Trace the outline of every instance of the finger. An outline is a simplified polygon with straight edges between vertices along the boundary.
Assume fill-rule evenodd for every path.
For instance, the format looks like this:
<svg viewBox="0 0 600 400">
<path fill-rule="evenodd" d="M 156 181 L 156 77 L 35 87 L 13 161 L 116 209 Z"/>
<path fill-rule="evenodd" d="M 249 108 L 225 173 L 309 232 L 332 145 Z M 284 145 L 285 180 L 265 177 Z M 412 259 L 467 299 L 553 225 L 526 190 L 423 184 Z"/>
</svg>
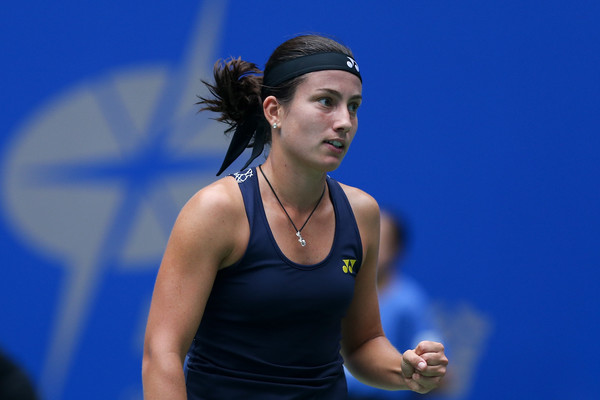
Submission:
<svg viewBox="0 0 600 400">
<path fill-rule="evenodd" d="M 424 370 L 427 366 L 427 362 L 421 357 L 416 354 L 414 350 L 407 350 L 403 355 L 402 369 L 403 373 L 406 377 L 410 377 L 416 370 L 420 371 Z"/>
<path fill-rule="evenodd" d="M 443 377 L 446 373 L 447 369 L 446 366 L 441 365 L 439 366 L 428 366 L 425 370 L 421 371 L 417 371 L 419 374 L 425 377 Z"/>
<path fill-rule="evenodd" d="M 443 354 L 437 353 L 425 353 L 422 357 L 427 363 L 427 367 L 421 371 L 419 371 L 422 375 L 430 377 L 439 376 L 444 376 L 446 373 L 448 362 L 447 358 Z"/>
<path fill-rule="evenodd" d="M 429 341 L 423 341 L 419 343 L 415 349 L 415 352 L 420 356 L 426 353 L 443 353 L 444 351 L 444 346 L 442 343 Z"/>
<path fill-rule="evenodd" d="M 422 384 L 421 383 L 421 382 L 423 378 L 418 378 L 418 380 L 414 379 L 409 379 L 405 382 L 410 390 L 418 393 L 423 394 L 427 393 L 433 389 L 433 387 L 429 387 Z M 420 375 L 416 374 L 413 376 L 417 377 Z"/>
<path fill-rule="evenodd" d="M 426 361 L 426 362 L 428 366 L 435 366 L 442 365 L 447 366 L 448 364 L 448 359 L 445 355 L 444 353 L 425 353 L 420 356 Z"/>
<path fill-rule="evenodd" d="M 403 357 L 403 359 L 401 367 L 402 373 L 404 377 L 409 378 L 414 374 L 415 370 L 415 368 L 410 364 L 406 358 L 407 357 Z"/>
<path fill-rule="evenodd" d="M 407 377 L 405 380 L 406 386 L 412 391 L 418 392 L 422 390 L 423 388 L 419 383 L 417 380 L 413 379 L 413 377 L 417 377 L 419 375 L 416 373 L 411 376 Z"/>
<path fill-rule="evenodd" d="M 441 381 L 443 377 L 428 377 L 421 374 L 413 374 L 412 381 L 417 383 L 423 389 L 430 391 L 440 386 Z"/>
</svg>

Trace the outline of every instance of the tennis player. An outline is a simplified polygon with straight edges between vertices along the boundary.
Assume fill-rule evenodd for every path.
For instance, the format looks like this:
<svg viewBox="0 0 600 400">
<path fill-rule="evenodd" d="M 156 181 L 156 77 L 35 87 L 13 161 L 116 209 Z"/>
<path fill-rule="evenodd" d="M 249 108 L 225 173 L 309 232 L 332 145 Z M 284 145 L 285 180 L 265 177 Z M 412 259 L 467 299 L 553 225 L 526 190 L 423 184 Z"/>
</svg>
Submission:
<svg viewBox="0 0 600 400">
<path fill-rule="evenodd" d="M 390 390 L 411 390 L 425 394 L 439 385 L 448 364 L 442 343 L 425 342 L 401 354 L 387 340 L 381 327 L 376 288 L 376 270 L 379 242 L 379 206 L 373 198 L 361 190 L 339 183 L 327 175 L 340 165 L 358 129 L 357 113 L 362 100 L 362 72 L 350 49 L 336 41 L 320 35 L 300 35 L 285 42 L 274 51 L 262 72 L 256 65 L 236 58 L 216 63 L 213 83 L 207 83 L 212 95 L 199 101 L 203 109 L 215 112 L 233 136 L 219 175 L 248 147 L 253 147 L 250 159 L 240 172 L 227 176 L 198 191 L 183 208 L 175 223 L 157 276 L 146 332 L 143 365 L 144 394 L 146 399 L 263 399 L 346 399 L 347 391 L 343 364 L 363 383 Z M 260 166 L 247 168 L 268 147 L 268 154 Z"/>
</svg>

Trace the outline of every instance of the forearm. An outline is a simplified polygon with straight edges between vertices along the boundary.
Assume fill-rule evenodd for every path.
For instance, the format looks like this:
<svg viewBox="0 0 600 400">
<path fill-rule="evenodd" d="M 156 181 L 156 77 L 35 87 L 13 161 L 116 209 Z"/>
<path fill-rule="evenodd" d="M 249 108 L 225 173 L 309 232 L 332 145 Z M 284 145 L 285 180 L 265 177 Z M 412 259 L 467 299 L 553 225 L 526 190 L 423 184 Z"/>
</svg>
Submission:
<svg viewBox="0 0 600 400">
<path fill-rule="evenodd" d="M 169 354 L 151 355 L 145 354 L 143 360 L 142 373 L 144 397 L 145 400 L 162 400 L 166 399 L 173 400 L 186 400 L 187 398 L 184 374 L 182 361 L 179 355 L 174 353 Z"/>
<path fill-rule="evenodd" d="M 352 375 L 365 384 L 387 390 L 409 390 L 402 372 L 402 356 L 391 344 L 385 336 L 378 336 L 366 342 L 349 354 L 344 354 L 345 365 Z"/>
</svg>

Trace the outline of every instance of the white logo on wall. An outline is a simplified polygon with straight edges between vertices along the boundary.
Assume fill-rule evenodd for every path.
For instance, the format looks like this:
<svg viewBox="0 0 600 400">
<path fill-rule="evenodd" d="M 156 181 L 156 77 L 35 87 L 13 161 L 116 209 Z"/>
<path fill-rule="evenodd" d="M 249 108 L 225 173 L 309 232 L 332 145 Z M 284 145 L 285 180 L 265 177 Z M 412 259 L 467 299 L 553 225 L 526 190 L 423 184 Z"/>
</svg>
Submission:
<svg viewBox="0 0 600 400">
<path fill-rule="evenodd" d="M 59 258 L 65 270 L 47 353 L 42 355 L 44 362 L 40 386 L 47 399 L 60 398 L 85 326 L 106 270 L 115 268 L 124 273 L 140 266 L 156 268 L 176 215 L 185 200 L 200 187 L 213 181 L 227 144 L 222 127 L 206 116 L 199 116 L 194 105 L 201 77 L 210 77 L 225 11 L 225 2 L 206 2 L 196 21 L 196 28 L 182 64 L 176 68 L 154 64 L 110 71 L 103 77 L 76 85 L 50 101 L 24 122 L 8 149 L 3 168 L 5 214 L 19 236 L 40 251 Z"/>
</svg>

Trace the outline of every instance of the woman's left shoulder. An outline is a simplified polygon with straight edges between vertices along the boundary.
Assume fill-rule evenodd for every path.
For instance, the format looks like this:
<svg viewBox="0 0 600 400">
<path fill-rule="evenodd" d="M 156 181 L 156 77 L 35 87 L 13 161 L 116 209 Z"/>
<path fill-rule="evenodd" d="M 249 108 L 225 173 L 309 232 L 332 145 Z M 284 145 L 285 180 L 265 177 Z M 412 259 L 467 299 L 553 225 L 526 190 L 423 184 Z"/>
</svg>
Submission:
<svg viewBox="0 0 600 400">
<path fill-rule="evenodd" d="M 375 198 L 366 192 L 358 188 L 340 183 L 340 185 L 346 195 L 356 217 L 362 219 L 370 220 L 374 219 L 379 220 L 379 212 L 380 214 L 379 206 Z"/>
</svg>

